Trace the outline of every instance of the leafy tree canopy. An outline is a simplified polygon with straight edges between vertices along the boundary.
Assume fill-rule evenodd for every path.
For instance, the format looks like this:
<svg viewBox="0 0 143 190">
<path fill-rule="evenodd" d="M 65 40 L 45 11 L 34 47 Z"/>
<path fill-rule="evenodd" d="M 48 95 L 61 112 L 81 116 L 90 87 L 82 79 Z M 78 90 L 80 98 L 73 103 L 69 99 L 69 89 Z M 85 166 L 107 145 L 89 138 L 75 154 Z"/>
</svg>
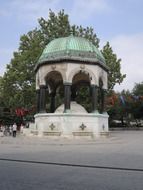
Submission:
<svg viewBox="0 0 143 190">
<path fill-rule="evenodd" d="M 125 74 L 121 74 L 121 59 L 117 59 L 117 55 L 114 53 L 113 52 L 112 48 L 109 43 L 108 41 L 105 46 L 104 46 L 102 51 L 101 51 L 106 61 L 106 63 L 109 68 L 108 82 L 108 86 L 109 90 L 112 90 L 117 82 L 118 84 L 122 83 L 123 79 L 127 76 Z"/>
<path fill-rule="evenodd" d="M 137 96 L 143 96 L 143 82 L 139 83 L 136 83 L 132 91 L 133 94 Z"/>
</svg>

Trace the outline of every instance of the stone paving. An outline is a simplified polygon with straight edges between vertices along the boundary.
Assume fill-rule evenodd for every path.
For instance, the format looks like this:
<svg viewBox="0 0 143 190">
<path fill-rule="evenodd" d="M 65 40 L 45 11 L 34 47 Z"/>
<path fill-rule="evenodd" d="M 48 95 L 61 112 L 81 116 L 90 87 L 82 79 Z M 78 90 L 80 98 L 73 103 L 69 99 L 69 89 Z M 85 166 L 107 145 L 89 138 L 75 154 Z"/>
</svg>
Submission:
<svg viewBox="0 0 143 190">
<path fill-rule="evenodd" d="M 63 139 L 64 140 L 42 138 L 18 136 L 16 138 L 10 137 L 0 137 L 0 190 L 11 190 L 15 189 L 17 190 L 21 189 L 25 190 L 30 189 L 70 189 L 68 190 L 75 189 L 95 189 L 100 190 L 109 189 L 142 190 L 143 184 L 143 131 L 119 131 L 117 132 L 112 132 L 108 138 L 97 139 L 94 141 L 87 139 L 81 140 L 77 139 L 73 140 Z M 85 167 L 90 166 L 92 167 Z"/>
</svg>

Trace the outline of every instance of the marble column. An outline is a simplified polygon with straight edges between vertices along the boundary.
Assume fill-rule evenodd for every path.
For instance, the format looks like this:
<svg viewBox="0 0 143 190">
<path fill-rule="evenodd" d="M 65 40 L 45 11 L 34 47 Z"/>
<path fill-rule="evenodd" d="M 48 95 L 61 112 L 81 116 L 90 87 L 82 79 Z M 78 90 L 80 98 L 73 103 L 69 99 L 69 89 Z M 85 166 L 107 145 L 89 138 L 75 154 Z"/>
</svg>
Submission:
<svg viewBox="0 0 143 190">
<path fill-rule="evenodd" d="M 95 85 L 91 85 L 91 92 L 92 106 L 92 112 L 94 113 L 98 113 L 98 87 Z"/>
<path fill-rule="evenodd" d="M 51 98 L 50 111 L 52 113 L 54 113 L 55 109 L 55 100 L 56 92 L 55 91 L 51 93 Z"/>
<path fill-rule="evenodd" d="M 46 113 L 46 86 L 45 85 L 41 85 L 40 88 L 40 94 L 39 107 L 39 112 L 42 113 Z"/>
<path fill-rule="evenodd" d="M 78 90 L 74 87 L 72 87 L 71 90 L 71 101 L 75 101 L 76 97 L 76 92 Z"/>
<path fill-rule="evenodd" d="M 70 112 L 70 108 L 71 94 L 71 84 L 69 83 L 65 83 L 64 86 L 64 111 L 65 113 Z"/>
<path fill-rule="evenodd" d="M 36 112 L 39 113 L 40 103 L 40 89 L 37 89 L 36 92 L 36 99 L 37 103 Z"/>
<path fill-rule="evenodd" d="M 105 104 L 106 90 L 105 89 L 101 89 L 101 111 L 102 113 L 106 113 L 106 104 Z"/>
</svg>

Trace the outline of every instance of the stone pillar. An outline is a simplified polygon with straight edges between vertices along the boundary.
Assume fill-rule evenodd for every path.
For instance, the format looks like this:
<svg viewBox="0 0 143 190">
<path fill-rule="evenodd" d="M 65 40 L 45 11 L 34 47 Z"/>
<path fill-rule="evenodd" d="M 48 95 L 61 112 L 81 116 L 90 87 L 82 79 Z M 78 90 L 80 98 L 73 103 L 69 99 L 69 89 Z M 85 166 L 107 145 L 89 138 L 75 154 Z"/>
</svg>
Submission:
<svg viewBox="0 0 143 190">
<path fill-rule="evenodd" d="M 46 113 L 46 86 L 45 85 L 41 85 L 40 88 L 40 95 L 39 108 L 39 112 L 42 113 Z"/>
<path fill-rule="evenodd" d="M 39 113 L 40 101 L 40 89 L 37 89 L 36 92 L 36 102 L 37 100 L 36 112 Z"/>
<path fill-rule="evenodd" d="M 76 92 L 77 90 L 74 86 L 71 91 L 71 101 L 75 101 L 76 97 Z"/>
<path fill-rule="evenodd" d="M 106 90 L 105 89 L 101 89 L 101 112 L 103 113 L 107 113 L 106 110 L 105 98 L 106 96 Z"/>
<path fill-rule="evenodd" d="M 65 83 L 64 86 L 64 112 L 67 113 L 65 112 L 70 112 L 70 108 L 71 94 L 71 84 L 69 83 Z"/>
<path fill-rule="evenodd" d="M 98 113 L 98 87 L 95 85 L 91 85 L 91 91 L 92 105 L 92 112 L 94 113 Z"/>
<path fill-rule="evenodd" d="M 52 113 L 54 113 L 55 109 L 55 100 L 56 92 L 52 92 L 51 94 L 51 98 L 50 111 Z"/>
</svg>

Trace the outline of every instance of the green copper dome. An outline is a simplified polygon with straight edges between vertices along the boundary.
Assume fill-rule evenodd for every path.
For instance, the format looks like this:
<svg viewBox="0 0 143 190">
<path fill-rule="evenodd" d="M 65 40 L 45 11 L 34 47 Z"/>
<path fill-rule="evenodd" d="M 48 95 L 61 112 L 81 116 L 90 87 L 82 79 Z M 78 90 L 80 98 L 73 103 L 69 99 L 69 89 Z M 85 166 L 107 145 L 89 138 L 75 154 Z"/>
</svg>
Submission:
<svg viewBox="0 0 143 190">
<path fill-rule="evenodd" d="M 76 37 L 72 35 L 69 35 L 71 36 L 60 38 L 58 38 L 51 41 L 45 48 L 43 52 L 38 61 L 38 65 L 46 62 L 66 60 L 80 61 L 87 62 L 99 63 L 103 65 L 105 65 L 105 60 L 103 56 L 99 50 L 88 40 L 84 38 L 80 37 Z"/>
</svg>

